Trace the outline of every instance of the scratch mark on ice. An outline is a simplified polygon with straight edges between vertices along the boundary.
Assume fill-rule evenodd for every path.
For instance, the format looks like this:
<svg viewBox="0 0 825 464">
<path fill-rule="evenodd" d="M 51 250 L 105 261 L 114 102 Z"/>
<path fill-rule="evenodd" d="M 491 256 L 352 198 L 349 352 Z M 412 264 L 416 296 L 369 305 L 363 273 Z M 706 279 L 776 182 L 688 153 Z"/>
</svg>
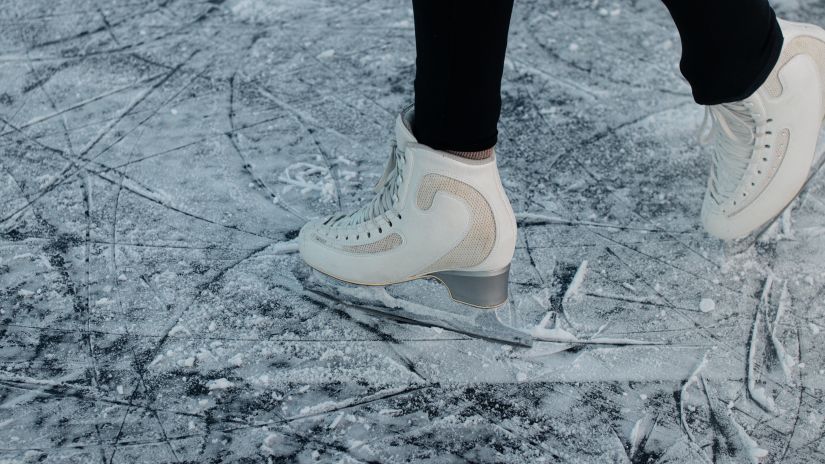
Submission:
<svg viewBox="0 0 825 464">
<path fill-rule="evenodd" d="M 699 376 L 701 372 L 707 364 L 707 351 L 697 366 L 683 384 L 680 391 L 679 412 L 679 416 L 682 429 L 689 438 L 690 442 L 695 443 L 695 439 L 687 422 L 684 410 L 685 408 L 685 401 L 688 395 L 687 392 L 688 388 L 693 384 L 699 385 Z"/>
<path fill-rule="evenodd" d="M 757 340 L 759 336 L 759 328 L 762 323 L 762 313 L 769 302 L 770 291 L 773 283 L 773 277 L 769 275 L 766 279 L 759 304 L 755 312 L 749 340 L 747 364 L 747 387 L 749 395 L 759 407 L 768 412 L 773 414 L 777 414 L 777 408 L 775 402 L 767 393 L 764 388 L 756 385 L 756 372 Z"/>
<path fill-rule="evenodd" d="M 587 260 L 582 261 L 575 274 L 562 299 L 562 302 L 566 302 L 577 296 L 580 288 L 585 278 L 587 272 L 588 262 Z"/>
</svg>

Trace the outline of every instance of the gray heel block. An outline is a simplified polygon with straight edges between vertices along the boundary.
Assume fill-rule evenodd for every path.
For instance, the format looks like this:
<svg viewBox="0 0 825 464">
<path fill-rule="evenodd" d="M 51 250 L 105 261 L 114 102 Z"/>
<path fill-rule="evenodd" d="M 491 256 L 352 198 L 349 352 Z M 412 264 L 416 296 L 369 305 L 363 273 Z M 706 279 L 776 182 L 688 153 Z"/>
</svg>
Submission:
<svg viewBox="0 0 825 464">
<path fill-rule="evenodd" d="M 429 275 L 438 279 L 449 289 L 451 297 L 458 302 L 484 308 L 496 307 L 506 302 L 508 295 L 509 271 L 511 266 L 507 266 L 499 271 L 451 271 L 437 272 Z"/>
</svg>

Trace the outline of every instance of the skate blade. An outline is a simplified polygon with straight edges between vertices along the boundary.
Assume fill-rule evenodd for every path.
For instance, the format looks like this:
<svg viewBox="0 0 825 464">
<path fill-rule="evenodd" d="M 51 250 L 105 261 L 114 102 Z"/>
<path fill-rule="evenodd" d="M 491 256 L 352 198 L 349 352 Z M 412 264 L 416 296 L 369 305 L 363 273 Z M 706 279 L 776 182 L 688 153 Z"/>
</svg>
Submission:
<svg viewBox="0 0 825 464">
<path fill-rule="evenodd" d="M 733 255 L 740 254 L 754 246 L 773 225 L 782 217 L 786 210 L 791 209 L 798 198 L 805 193 L 810 186 L 812 180 L 825 164 L 825 151 L 820 150 L 812 167 L 811 172 L 799 191 L 794 197 L 778 214 L 747 236 L 739 239 L 731 240 L 725 242 L 725 250 L 726 254 Z"/>
<path fill-rule="evenodd" d="M 499 319 L 494 309 L 483 309 L 460 304 L 454 304 L 455 310 L 445 310 L 399 298 L 389 294 L 384 287 L 352 286 L 348 283 L 315 271 L 304 283 L 306 290 L 313 296 L 341 303 L 349 307 L 377 317 L 390 319 L 403 323 L 427 327 L 436 327 L 473 337 L 504 344 L 527 347 L 531 347 L 534 339 L 529 333 L 503 324 Z"/>
</svg>

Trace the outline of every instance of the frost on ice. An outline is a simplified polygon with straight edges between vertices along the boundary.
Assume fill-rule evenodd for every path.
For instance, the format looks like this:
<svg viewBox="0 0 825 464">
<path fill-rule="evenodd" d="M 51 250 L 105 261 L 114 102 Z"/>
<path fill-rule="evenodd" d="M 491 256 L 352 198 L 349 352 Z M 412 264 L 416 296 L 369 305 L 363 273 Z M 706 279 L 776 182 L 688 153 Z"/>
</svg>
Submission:
<svg viewBox="0 0 825 464">
<path fill-rule="evenodd" d="M 822 462 L 825 300 L 825 177 L 815 177 L 806 193 L 756 242 L 730 248 L 702 233 L 699 219 L 711 152 L 694 141 L 703 114 L 678 72 L 680 38 L 660 1 L 515 2 L 504 77 L 497 161 L 520 228 L 509 282 L 510 301 L 494 314 L 537 340 L 529 349 L 476 340 L 456 329 L 479 320 L 476 309 L 437 329 L 378 318 L 364 309 L 446 311 L 455 308 L 441 284 L 422 280 L 377 290 L 339 286 L 323 297 L 298 254 L 297 234 L 304 221 L 347 211 L 366 201 L 387 160 L 394 118 L 414 95 L 414 19 L 408 2 L 291 0 L 161 1 L 5 0 L 0 9 L 0 428 L 0 462 L 565 462 Z M 814 0 L 772 1 L 782 18 L 823 23 L 825 4 Z"/>
</svg>

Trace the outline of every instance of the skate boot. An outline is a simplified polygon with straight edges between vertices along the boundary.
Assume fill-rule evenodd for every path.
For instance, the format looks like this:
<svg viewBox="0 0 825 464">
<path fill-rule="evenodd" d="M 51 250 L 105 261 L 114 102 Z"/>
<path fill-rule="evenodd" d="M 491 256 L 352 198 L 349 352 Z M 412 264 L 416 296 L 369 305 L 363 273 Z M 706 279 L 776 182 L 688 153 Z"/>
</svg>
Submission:
<svg viewBox="0 0 825 464">
<path fill-rule="evenodd" d="M 780 21 L 785 41 L 780 58 L 767 80 L 754 94 L 742 101 L 707 107 L 705 121 L 712 120 L 712 125 L 705 137 L 714 140 L 712 166 L 702 210 L 702 219 L 707 232 L 719 238 L 729 240 L 761 234 L 773 220 L 781 214 L 799 194 L 822 163 L 815 159 L 815 149 L 825 113 L 825 30 L 811 25 Z"/>
<path fill-rule="evenodd" d="M 299 236 L 299 253 L 309 266 L 336 279 L 354 284 L 382 286 L 422 278 L 434 278 L 444 284 L 454 300 L 477 307 L 495 307 L 507 301 L 509 269 L 516 242 L 516 222 L 509 202 L 501 184 L 494 156 L 484 160 L 469 160 L 417 143 L 412 133 L 413 109 L 408 107 L 397 119 L 395 143 L 383 176 L 376 187 L 376 195 L 371 202 L 352 213 L 335 215 L 310 222 L 303 227 Z"/>
</svg>

